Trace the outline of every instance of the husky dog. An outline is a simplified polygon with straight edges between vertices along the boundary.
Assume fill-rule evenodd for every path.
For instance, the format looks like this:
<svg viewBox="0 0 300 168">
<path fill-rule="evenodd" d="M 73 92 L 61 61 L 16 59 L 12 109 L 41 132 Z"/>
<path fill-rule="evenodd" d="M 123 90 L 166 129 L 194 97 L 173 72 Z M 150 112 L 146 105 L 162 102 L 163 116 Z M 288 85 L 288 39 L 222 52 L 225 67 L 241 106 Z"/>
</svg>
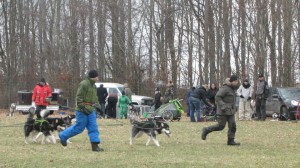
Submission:
<svg viewBox="0 0 300 168">
<path fill-rule="evenodd" d="M 55 135 L 56 133 L 56 137 L 57 141 L 59 139 L 58 135 L 58 131 L 59 132 L 66 129 L 68 127 L 72 125 L 72 120 L 77 116 L 73 115 L 68 115 L 68 116 L 61 118 L 63 117 L 59 118 L 48 118 L 44 119 L 47 120 L 50 125 L 50 129 Z M 41 132 L 39 132 L 37 136 L 35 138 L 36 141 L 39 137 L 40 136 L 44 134 Z M 68 143 L 71 143 L 69 140 Z"/>
<path fill-rule="evenodd" d="M 25 140 L 23 141 L 27 144 L 28 144 L 27 140 L 29 136 L 32 132 L 42 132 L 43 136 L 44 135 L 41 143 L 44 144 L 46 139 L 48 142 L 52 142 L 48 139 L 51 139 L 53 143 L 56 143 L 56 140 L 54 136 L 50 134 L 51 128 L 51 127 L 48 121 L 43 118 L 45 118 L 51 113 L 49 112 L 51 111 L 43 109 L 40 114 L 42 118 L 38 119 L 34 119 L 33 116 L 34 116 L 34 112 L 30 111 L 29 115 L 26 122 L 25 121 L 24 128 Z M 37 139 L 33 139 L 34 142 Z"/>
<path fill-rule="evenodd" d="M 12 117 L 15 116 L 16 104 L 14 103 L 13 102 L 10 106 L 9 111 L 7 115 L 8 116 Z"/>
<path fill-rule="evenodd" d="M 154 120 L 150 120 L 146 121 L 131 121 L 132 125 L 133 123 L 132 130 L 129 144 L 132 145 L 134 139 L 135 139 L 141 136 L 143 133 L 147 135 L 148 137 L 146 144 L 147 147 L 152 139 L 154 141 L 155 145 L 159 147 L 160 146 L 158 141 L 157 139 L 157 135 L 160 134 L 165 133 L 169 138 L 171 133 L 170 130 L 169 125 L 163 122 L 158 121 Z"/>
</svg>

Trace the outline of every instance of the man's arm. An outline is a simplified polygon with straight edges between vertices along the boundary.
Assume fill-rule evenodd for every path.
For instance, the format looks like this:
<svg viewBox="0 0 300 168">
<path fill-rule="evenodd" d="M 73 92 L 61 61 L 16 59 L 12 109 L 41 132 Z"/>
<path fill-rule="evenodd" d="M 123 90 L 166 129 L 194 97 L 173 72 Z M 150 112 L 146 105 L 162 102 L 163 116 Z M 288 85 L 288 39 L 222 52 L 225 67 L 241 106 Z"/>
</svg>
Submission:
<svg viewBox="0 0 300 168">
<path fill-rule="evenodd" d="M 216 104 L 218 104 L 220 106 L 221 110 L 225 110 L 226 108 L 226 104 L 223 100 L 224 96 L 227 94 L 225 90 L 226 89 L 220 89 L 217 93 L 215 98 Z"/>
</svg>

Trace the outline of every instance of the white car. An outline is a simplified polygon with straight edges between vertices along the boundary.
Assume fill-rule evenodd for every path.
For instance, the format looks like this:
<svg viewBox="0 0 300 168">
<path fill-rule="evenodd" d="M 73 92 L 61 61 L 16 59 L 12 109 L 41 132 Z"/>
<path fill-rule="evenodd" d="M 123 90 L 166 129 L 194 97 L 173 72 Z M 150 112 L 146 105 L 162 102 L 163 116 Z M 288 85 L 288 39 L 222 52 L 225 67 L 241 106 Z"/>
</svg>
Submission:
<svg viewBox="0 0 300 168">
<path fill-rule="evenodd" d="M 152 110 L 151 106 L 153 106 L 154 102 L 154 98 L 146 96 L 136 95 L 132 95 L 132 103 L 135 104 L 136 107 L 140 108 L 140 112 L 141 116 L 144 112 L 148 112 Z M 97 88 L 100 87 L 100 86 L 102 83 L 105 89 L 106 87 L 108 94 L 113 93 L 117 93 L 118 97 L 122 95 L 122 91 L 125 89 L 123 84 L 115 83 L 114 83 L 96 82 L 95 84 Z M 118 116 L 120 114 L 117 114 L 117 118 Z M 117 110 L 118 112 L 118 107 Z"/>
</svg>

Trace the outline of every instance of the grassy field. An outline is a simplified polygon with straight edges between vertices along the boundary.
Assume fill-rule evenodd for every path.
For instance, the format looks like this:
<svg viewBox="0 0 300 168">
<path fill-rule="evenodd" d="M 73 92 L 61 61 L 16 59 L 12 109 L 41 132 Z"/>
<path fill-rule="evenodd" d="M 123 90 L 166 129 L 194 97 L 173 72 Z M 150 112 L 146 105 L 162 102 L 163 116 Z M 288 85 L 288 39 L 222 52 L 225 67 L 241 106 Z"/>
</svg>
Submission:
<svg viewBox="0 0 300 168">
<path fill-rule="evenodd" d="M 168 138 L 163 134 L 158 137 L 161 147 L 156 147 L 152 141 L 149 146 L 145 146 L 146 140 L 146 136 L 140 137 L 131 147 L 129 144 L 129 135 L 131 127 L 128 120 L 98 120 L 99 127 L 102 141 L 101 145 L 106 151 L 102 153 L 98 153 L 92 152 L 88 137 L 86 131 L 70 140 L 74 142 L 64 149 L 60 144 L 47 144 L 43 145 L 33 142 L 28 145 L 24 145 L 23 128 L 23 124 L 26 117 L 21 115 L 12 118 L 4 116 L 3 112 L 0 116 L 0 167 L 107 167 L 219 167 L 300 167 L 300 132 L 299 134 L 300 123 L 267 121 L 265 122 L 256 122 L 252 121 L 244 122 L 237 122 L 237 129 L 236 140 L 242 143 L 240 147 L 226 146 L 227 136 L 227 127 L 222 131 L 209 134 L 206 141 L 201 141 L 201 131 L 203 127 L 215 124 L 214 122 L 196 123 L 191 123 L 185 118 L 179 122 L 169 122 L 172 133 L 172 137 Z"/>
</svg>

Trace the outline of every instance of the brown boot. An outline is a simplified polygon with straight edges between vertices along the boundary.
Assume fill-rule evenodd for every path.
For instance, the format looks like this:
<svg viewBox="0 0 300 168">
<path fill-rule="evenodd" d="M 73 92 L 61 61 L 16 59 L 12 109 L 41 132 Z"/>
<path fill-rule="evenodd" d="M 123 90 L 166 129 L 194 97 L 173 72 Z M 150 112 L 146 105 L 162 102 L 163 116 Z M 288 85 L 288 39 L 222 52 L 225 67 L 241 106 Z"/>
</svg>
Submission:
<svg viewBox="0 0 300 168">
<path fill-rule="evenodd" d="M 99 152 L 101 152 L 105 150 L 101 148 L 98 146 L 98 143 L 91 142 L 93 143 L 91 143 L 92 147 L 92 151 Z"/>
</svg>

